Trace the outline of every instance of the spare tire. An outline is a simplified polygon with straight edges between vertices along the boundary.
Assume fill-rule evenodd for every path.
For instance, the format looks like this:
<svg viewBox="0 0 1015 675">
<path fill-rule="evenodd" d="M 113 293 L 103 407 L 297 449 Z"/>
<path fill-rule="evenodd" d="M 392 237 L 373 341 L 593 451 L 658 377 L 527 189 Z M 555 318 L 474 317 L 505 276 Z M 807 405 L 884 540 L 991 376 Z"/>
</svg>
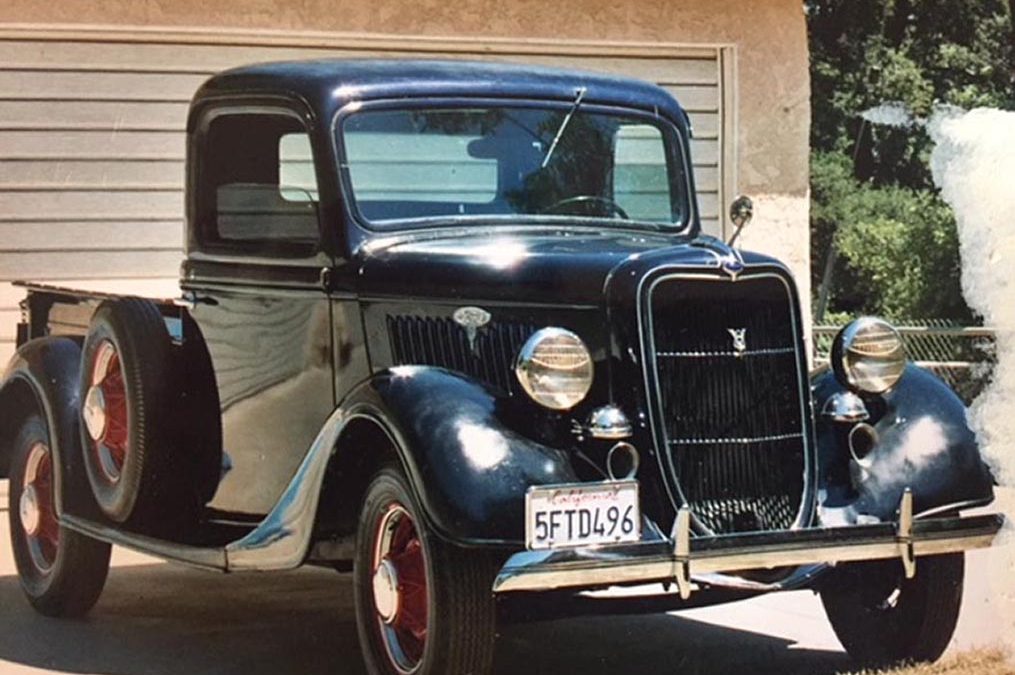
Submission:
<svg viewBox="0 0 1015 675">
<path fill-rule="evenodd" d="M 125 298 L 102 303 L 94 314 L 84 343 L 81 387 L 82 415 L 81 434 L 85 468 L 96 500 L 103 513 L 113 522 L 146 528 L 194 514 L 193 491 L 179 488 L 185 469 L 176 450 L 178 385 L 173 361 L 172 344 L 159 308 L 153 302 L 138 298 Z"/>
<path fill-rule="evenodd" d="M 184 461 L 190 462 L 184 474 L 190 477 L 188 488 L 199 507 L 212 501 L 223 473 L 222 424 L 219 395 L 211 357 L 205 340 L 198 326 L 188 314 L 184 314 L 182 321 L 183 344 L 175 350 L 176 361 L 175 372 L 182 378 L 179 420 L 186 421 L 177 425 L 179 450 Z"/>
</svg>

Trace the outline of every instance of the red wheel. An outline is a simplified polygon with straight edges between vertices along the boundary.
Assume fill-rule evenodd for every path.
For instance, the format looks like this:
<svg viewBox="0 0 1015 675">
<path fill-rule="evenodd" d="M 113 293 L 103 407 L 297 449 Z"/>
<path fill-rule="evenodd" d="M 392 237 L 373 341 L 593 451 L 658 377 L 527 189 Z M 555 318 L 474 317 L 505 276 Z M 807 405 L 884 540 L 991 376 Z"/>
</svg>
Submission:
<svg viewBox="0 0 1015 675">
<path fill-rule="evenodd" d="M 102 477 L 112 486 L 120 480 L 129 446 L 129 440 L 126 391 L 120 357 L 111 341 L 103 339 L 96 349 L 92 364 L 90 382 L 85 397 L 82 414 L 90 440 L 88 449 L 93 455 Z"/>
<path fill-rule="evenodd" d="M 52 616 L 78 616 L 88 611 L 98 599 L 108 572 L 110 546 L 60 526 L 57 508 L 57 494 L 59 486 L 59 463 L 50 443 L 48 430 L 41 417 L 32 414 L 22 422 L 12 449 L 9 494 L 9 512 L 11 544 L 23 591 L 33 606 L 41 613 Z"/>
<path fill-rule="evenodd" d="M 404 674 L 416 671 L 424 653 L 428 628 L 428 592 L 425 553 L 416 525 L 410 514 L 400 504 L 392 503 L 378 521 L 372 569 L 374 603 L 380 635 L 396 667 Z"/>
<path fill-rule="evenodd" d="M 359 634 L 367 671 L 372 675 L 487 675 L 492 671 L 496 609 L 492 589 L 496 567 L 487 551 L 456 547 L 431 533 L 401 471 L 391 467 L 380 470 L 368 487 L 360 517 L 354 573 L 354 586 Z"/>
<path fill-rule="evenodd" d="M 48 446 L 40 441 L 36 441 L 29 448 L 22 477 L 20 497 L 18 501 L 18 513 L 25 538 L 30 559 L 38 575 L 43 576 L 49 573 L 52 569 L 60 543 L 60 529 L 56 513 L 52 454 Z"/>
</svg>

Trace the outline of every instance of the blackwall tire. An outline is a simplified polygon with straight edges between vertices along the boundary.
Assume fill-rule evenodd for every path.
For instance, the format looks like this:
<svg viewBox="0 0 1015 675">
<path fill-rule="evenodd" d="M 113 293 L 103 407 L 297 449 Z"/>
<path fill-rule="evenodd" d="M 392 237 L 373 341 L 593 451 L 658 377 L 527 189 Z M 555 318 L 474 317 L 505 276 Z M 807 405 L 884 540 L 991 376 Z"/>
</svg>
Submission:
<svg viewBox="0 0 1015 675">
<path fill-rule="evenodd" d="M 173 366 L 171 341 L 158 307 L 150 301 L 137 298 L 125 298 L 102 303 L 93 316 L 83 349 L 81 392 L 82 410 L 81 439 L 86 471 L 97 503 L 105 515 L 114 522 L 150 529 L 151 524 L 183 519 L 194 513 L 193 491 L 180 483 L 186 480 L 185 465 L 176 449 L 180 420 L 174 420 L 179 398 L 178 372 Z"/>
<path fill-rule="evenodd" d="M 23 421 L 12 448 L 9 488 L 9 520 L 12 549 L 22 589 L 31 605 L 42 614 L 55 617 L 77 617 L 86 614 L 98 600 L 107 578 L 111 546 L 60 526 L 57 517 L 55 497 L 58 487 L 57 464 L 47 427 L 38 415 L 30 415 Z"/>
<path fill-rule="evenodd" d="M 964 569 L 964 554 L 959 553 L 917 559 L 917 576 L 905 580 L 901 562 L 897 560 L 874 561 L 844 565 L 832 571 L 824 581 L 820 593 L 825 610 L 835 633 L 850 656 L 862 666 L 881 666 L 906 661 L 935 662 L 945 650 L 955 630 L 962 600 Z"/>
<path fill-rule="evenodd" d="M 182 462 L 189 462 L 189 468 L 184 472 L 192 478 L 190 486 L 195 506 L 202 506 L 212 500 L 220 482 L 223 470 L 222 421 L 219 396 L 211 356 L 206 343 L 193 319 L 188 316 L 183 321 L 184 344 L 174 350 L 176 362 L 175 370 L 182 376 L 180 411 L 178 418 L 187 422 L 176 426 L 178 436 L 178 450 Z"/>
<path fill-rule="evenodd" d="M 389 466 L 378 473 L 368 488 L 360 517 L 354 573 L 354 588 L 359 639 L 367 670 L 372 675 L 487 675 L 492 671 L 497 606 L 491 589 L 496 570 L 492 557 L 485 551 L 465 549 L 448 544 L 429 531 L 401 470 Z M 426 599 L 420 601 L 420 583 Z M 418 616 L 424 606 L 426 617 Z"/>
</svg>

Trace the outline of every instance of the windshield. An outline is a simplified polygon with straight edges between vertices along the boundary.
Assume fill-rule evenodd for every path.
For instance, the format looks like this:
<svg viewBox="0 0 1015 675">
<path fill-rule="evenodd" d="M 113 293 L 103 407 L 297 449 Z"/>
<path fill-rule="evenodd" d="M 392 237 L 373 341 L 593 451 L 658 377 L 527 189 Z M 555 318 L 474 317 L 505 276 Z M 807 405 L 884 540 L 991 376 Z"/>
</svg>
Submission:
<svg viewBox="0 0 1015 675">
<path fill-rule="evenodd" d="M 338 131 L 344 155 L 342 169 L 358 218 L 376 227 L 403 227 L 496 218 L 520 222 L 528 220 L 599 221 L 619 226 L 684 227 L 687 213 L 686 181 L 675 128 L 651 118 L 586 110 L 578 100 L 568 108 L 492 106 L 488 107 L 385 109 L 359 111 L 345 118 Z"/>
</svg>

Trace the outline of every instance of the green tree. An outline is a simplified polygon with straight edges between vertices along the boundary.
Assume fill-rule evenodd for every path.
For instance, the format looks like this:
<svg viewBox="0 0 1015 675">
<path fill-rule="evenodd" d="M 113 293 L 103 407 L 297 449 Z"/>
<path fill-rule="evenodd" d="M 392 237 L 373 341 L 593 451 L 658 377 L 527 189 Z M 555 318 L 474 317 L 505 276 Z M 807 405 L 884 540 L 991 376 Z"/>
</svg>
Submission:
<svg viewBox="0 0 1015 675">
<path fill-rule="evenodd" d="M 939 106 L 1012 108 L 1015 104 L 1015 55 L 1011 0 L 806 0 L 811 54 L 812 104 L 812 266 L 815 290 L 821 286 L 830 247 L 836 248 L 828 308 L 832 311 L 881 314 L 895 318 L 971 318 L 960 293 L 957 237 L 951 213 L 937 196 L 927 165 L 932 144 L 920 122 Z M 891 101 L 909 113 L 914 123 L 895 126 L 873 124 L 862 118 L 862 112 Z"/>
</svg>

